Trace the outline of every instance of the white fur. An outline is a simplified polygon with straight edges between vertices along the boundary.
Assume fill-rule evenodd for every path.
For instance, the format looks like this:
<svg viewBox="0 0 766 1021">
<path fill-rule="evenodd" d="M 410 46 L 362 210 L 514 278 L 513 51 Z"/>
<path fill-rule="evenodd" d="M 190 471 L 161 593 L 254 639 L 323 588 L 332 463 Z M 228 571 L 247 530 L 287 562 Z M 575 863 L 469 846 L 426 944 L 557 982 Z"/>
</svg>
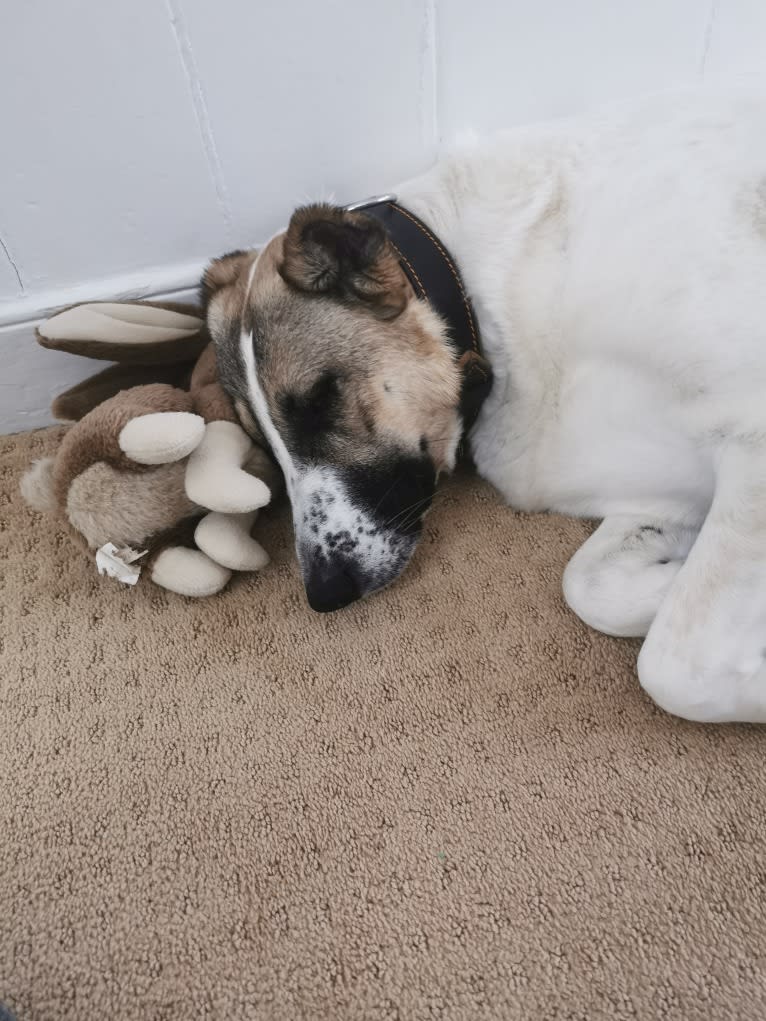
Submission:
<svg viewBox="0 0 766 1021">
<path fill-rule="evenodd" d="M 395 530 L 381 526 L 374 516 L 363 510 L 348 491 L 340 472 L 331 468 L 315 466 L 301 470 L 297 475 L 292 495 L 293 515 L 298 556 L 304 574 L 310 562 L 319 560 L 329 562 L 336 553 L 346 554 L 372 586 L 384 584 L 397 564 L 403 566 L 412 554 L 415 544 L 414 538 L 400 534 Z"/>
<path fill-rule="evenodd" d="M 272 421 L 267 402 L 259 381 L 254 357 L 252 332 L 243 332 L 239 341 L 244 363 L 249 396 L 254 413 L 268 443 L 284 475 L 287 490 L 291 500 L 302 468 L 292 458 L 278 430 Z"/>
<path fill-rule="evenodd" d="M 517 507 L 604 518 L 604 524 L 574 557 L 565 575 L 565 595 L 582 619 L 609 633 L 647 635 L 639 660 L 639 680 L 652 697 L 670 712 L 696 720 L 766 720 L 766 161 L 766 88 L 748 87 L 723 92 L 703 89 L 650 99 L 591 118 L 514 131 L 456 154 L 398 191 L 401 199 L 435 229 L 456 257 L 476 305 L 486 353 L 495 368 L 495 387 L 472 434 L 473 452 L 480 471 Z"/>
</svg>

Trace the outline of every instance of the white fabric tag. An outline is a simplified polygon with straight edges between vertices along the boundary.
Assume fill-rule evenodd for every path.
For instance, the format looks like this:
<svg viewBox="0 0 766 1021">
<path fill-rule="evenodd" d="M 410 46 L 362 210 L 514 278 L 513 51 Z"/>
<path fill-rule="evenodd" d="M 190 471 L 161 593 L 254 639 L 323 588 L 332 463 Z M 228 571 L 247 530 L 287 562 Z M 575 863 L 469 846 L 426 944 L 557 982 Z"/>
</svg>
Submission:
<svg viewBox="0 0 766 1021">
<path fill-rule="evenodd" d="M 96 551 L 96 563 L 99 575 L 105 574 L 133 587 L 140 577 L 141 565 L 134 563 L 146 554 L 146 550 L 139 552 L 129 547 L 119 549 L 109 541 Z"/>
</svg>

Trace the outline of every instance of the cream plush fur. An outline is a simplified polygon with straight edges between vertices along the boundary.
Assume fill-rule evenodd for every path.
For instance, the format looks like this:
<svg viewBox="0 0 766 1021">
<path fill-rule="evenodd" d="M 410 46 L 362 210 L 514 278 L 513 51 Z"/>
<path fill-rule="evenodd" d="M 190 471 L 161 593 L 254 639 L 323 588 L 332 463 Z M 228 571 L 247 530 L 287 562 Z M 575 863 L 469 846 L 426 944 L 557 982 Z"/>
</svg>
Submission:
<svg viewBox="0 0 766 1021">
<path fill-rule="evenodd" d="M 246 472 L 242 467 L 254 447 L 250 439 L 238 424 L 225 421 L 214 421 L 207 424 L 201 441 L 191 455 L 188 463 L 185 482 L 187 494 L 194 502 L 223 514 L 237 514 L 264 506 L 271 500 L 271 491 L 263 481 Z"/>
<path fill-rule="evenodd" d="M 188 412 L 159 412 L 138 417 L 127 423 L 120 432 L 119 444 L 124 453 L 132 460 L 140 464 L 153 465 L 175 462 L 186 457 L 199 446 L 205 434 L 205 421 L 201 416 Z"/>
</svg>

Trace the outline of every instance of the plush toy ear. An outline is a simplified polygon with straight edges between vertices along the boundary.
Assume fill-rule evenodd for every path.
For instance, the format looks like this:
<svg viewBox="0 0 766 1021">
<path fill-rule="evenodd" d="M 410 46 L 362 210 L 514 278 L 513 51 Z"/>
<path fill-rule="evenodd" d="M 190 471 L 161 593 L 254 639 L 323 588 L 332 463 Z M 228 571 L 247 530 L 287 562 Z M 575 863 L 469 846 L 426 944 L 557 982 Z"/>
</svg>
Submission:
<svg viewBox="0 0 766 1021">
<path fill-rule="evenodd" d="M 69 307 L 49 318 L 36 331 L 38 341 L 42 346 L 91 358 L 135 365 L 172 364 L 194 360 L 209 341 L 204 322 L 196 306 L 146 301 L 90 302 Z"/>
<path fill-rule="evenodd" d="M 156 383 L 162 383 L 187 389 L 192 369 L 192 363 L 185 362 L 177 364 L 157 365 L 113 365 L 56 396 L 51 404 L 51 413 L 56 419 L 66 422 L 78 421 L 100 404 L 125 389 Z"/>
<path fill-rule="evenodd" d="M 409 288 L 398 259 L 383 227 L 378 221 L 363 214 L 324 204 L 316 204 L 298 209 L 293 215 L 286 233 L 281 274 L 287 283 L 304 292 L 333 295 L 343 301 L 364 306 L 381 319 L 393 319 L 403 311 L 407 303 Z"/>
</svg>

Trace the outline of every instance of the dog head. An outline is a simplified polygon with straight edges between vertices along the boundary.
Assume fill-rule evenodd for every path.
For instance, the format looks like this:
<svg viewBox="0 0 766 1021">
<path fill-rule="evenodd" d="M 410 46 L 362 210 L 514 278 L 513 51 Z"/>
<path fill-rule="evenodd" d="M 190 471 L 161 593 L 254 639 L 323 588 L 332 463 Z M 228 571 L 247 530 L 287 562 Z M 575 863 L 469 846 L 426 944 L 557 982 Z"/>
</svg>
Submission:
<svg viewBox="0 0 766 1021">
<path fill-rule="evenodd" d="M 211 263 L 202 281 L 209 329 L 216 343 L 221 379 L 245 424 L 257 425 L 282 467 L 292 507 L 297 553 L 310 606 L 319 611 L 335 610 L 389 583 L 404 570 L 416 546 L 440 473 L 453 467 L 462 426 L 459 411 L 461 375 L 441 319 L 414 294 L 384 229 L 373 218 L 325 204 L 298 209 L 285 232 L 272 239 L 261 252 L 237 252 Z"/>
</svg>

